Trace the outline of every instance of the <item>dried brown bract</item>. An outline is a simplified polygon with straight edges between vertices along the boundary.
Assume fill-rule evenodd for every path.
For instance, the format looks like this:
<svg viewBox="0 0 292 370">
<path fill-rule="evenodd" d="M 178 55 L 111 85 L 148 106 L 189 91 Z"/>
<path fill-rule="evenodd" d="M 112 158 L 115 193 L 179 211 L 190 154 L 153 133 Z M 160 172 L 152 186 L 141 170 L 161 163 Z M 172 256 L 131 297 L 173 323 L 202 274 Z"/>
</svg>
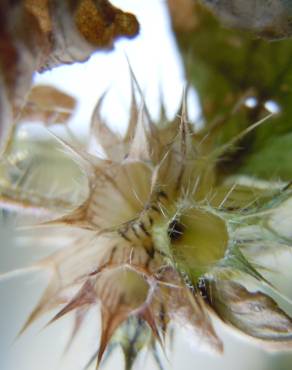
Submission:
<svg viewBox="0 0 292 370">
<path fill-rule="evenodd" d="M 29 94 L 25 105 L 22 110 L 19 122 L 26 121 L 31 122 L 35 121 L 40 122 L 48 126 L 57 123 L 67 123 L 74 112 L 76 105 L 76 100 L 71 96 L 49 85 L 36 85 L 31 90 Z"/>
</svg>

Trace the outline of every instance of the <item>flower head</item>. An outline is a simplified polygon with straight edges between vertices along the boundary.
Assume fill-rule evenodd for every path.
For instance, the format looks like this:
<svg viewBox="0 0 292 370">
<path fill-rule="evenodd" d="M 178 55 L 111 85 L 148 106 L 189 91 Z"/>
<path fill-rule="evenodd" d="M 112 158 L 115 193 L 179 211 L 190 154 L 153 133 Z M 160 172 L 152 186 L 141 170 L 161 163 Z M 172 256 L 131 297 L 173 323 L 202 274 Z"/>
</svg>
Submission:
<svg viewBox="0 0 292 370">
<path fill-rule="evenodd" d="M 199 337 L 202 344 L 216 351 L 222 352 L 223 346 L 213 327 L 211 317 L 217 317 L 269 348 L 291 347 L 292 333 L 292 319 L 267 295 L 258 290 L 252 292 L 244 286 L 244 278 L 248 277 L 272 290 L 272 285 L 261 275 L 260 268 L 248 256 L 247 250 L 254 250 L 260 246 L 286 244 L 268 222 L 276 209 L 291 193 L 289 186 L 260 185 L 250 181 L 245 184 L 237 179 L 218 180 L 217 164 L 237 141 L 238 137 L 221 147 L 216 147 L 216 134 L 210 129 L 197 132 L 188 121 L 184 102 L 181 114 L 175 121 L 157 125 L 152 122 L 145 106 L 139 110 L 134 102 L 130 121 L 125 137 L 119 138 L 100 118 L 100 103 L 96 107 L 92 120 L 92 134 L 99 142 L 107 157 L 96 157 L 79 148 L 75 149 L 64 142 L 86 174 L 88 188 L 82 200 L 68 211 L 53 203 L 60 216 L 45 222 L 45 226 L 56 227 L 61 235 L 71 229 L 71 243 L 39 263 L 52 270 L 51 280 L 41 300 L 30 316 L 24 328 L 45 312 L 60 304 L 64 305 L 51 322 L 72 311 L 76 312 L 75 334 L 91 306 L 100 305 L 102 323 L 99 348 L 96 354 L 99 363 L 109 345 L 120 344 L 124 352 L 127 369 L 130 369 L 140 349 L 147 345 L 155 352 L 158 345 L 164 345 L 167 328 L 174 321 Z M 2 189 L 2 201 L 12 202 L 12 196 Z M 38 200 L 29 195 L 25 201 L 34 206 Z M 47 203 L 47 209 L 52 210 L 52 203 Z"/>
</svg>

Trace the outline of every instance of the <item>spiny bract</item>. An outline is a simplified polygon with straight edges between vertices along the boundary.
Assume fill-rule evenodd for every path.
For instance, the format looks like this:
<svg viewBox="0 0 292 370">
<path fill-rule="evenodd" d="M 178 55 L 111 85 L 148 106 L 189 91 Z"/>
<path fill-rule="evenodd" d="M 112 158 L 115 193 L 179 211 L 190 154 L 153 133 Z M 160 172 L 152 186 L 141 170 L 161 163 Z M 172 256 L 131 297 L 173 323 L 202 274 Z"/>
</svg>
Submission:
<svg viewBox="0 0 292 370">
<path fill-rule="evenodd" d="M 52 322 L 71 311 L 76 311 L 76 333 L 91 306 L 100 305 L 102 323 L 99 348 L 96 354 L 98 365 L 109 345 L 119 344 L 124 351 L 126 368 L 130 369 L 140 349 L 147 345 L 157 358 L 157 346 L 164 345 L 166 333 L 171 322 L 175 321 L 200 338 L 200 342 L 213 350 L 221 352 L 224 346 L 213 328 L 210 316 L 217 317 L 271 349 L 291 348 L 292 339 L 292 320 L 269 296 L 259 291 L 249 291 L 242 283 L 247 276 L 268 289 L 274 289 L 260 274 L 260 267 L 251 261 L 246 251 L 286 246 L 290 243 L 273 229 L 270 220 L 276 208 L 291 196 L 289 185 L 278 186 L 249 181 L 244 184 L 237 179 L 218 180 L 216 169 L 219 160 L 230 151 L 239 137 L 221 147 L 216 147 L 216 131 L 205 129 L 197 132 L 188 121 L 184 102 L 180 118 L 158 125 L 152 122 L 145 106 L 138 110 L 134 99 L 130 123 L 124 138 L 119 138 L 100 118 L 100 103 L 96 107 L 92 121 L 92 135 L 98 140 L 107 158 L 97 157 L 63 142 L 86 174 L 88 188 L 83 200 L 68 210 L 68 204 L 73 202 L 73 196 L 62 200 L 37 195 L 23 187 L 23 182 L 19 182 L 12 187 L 1 183 L 1 202 L 6 208 L 17 203 L 27 210 L 45 211 L 50 215 L 57 211 L 60 216 L 45 221 L 40 227 L 57 227 L 60 238 L 70 229 L 71 241 L 61 250 L 41 261 L 38 265 L 52 270 L 51 280 L 42 298 L 25 325 L 24 329 L 42 314 L 59 305 L 64 305 Z"/>
</svg>

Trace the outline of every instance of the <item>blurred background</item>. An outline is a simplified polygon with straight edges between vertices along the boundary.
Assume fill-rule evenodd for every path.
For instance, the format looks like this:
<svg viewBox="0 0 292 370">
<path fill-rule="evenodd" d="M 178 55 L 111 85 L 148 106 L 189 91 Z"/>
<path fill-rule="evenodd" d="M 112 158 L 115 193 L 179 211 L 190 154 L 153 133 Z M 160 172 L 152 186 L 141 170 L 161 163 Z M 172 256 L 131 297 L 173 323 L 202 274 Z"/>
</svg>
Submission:
<svg viewBox="0 0 292 370">
<path fill-rule="evenodd" d="M 116 0 L 111 2 L 121 8 L 133 12 L 138 18 L 141 25 L 140 35 L 130 42 L 122 40 L 116 43 L 114 51 L 94 54 L 86 63 L 60 67 L 48 72 L 34 75 L 34 84 L 44 83 L 54 85 L 77 99 L 78 105 L 75 113 L 69 124 L 70 129 L 81 141 L 88 136 L 91 114 L 98 99 L 106 92 L 102 113 L 105 118 L 115 130 L 122 133 L 126 127 L 130 105 L 131 89 L 128 60 L 144 93 L 146 103 L 154 119 L 159 118 L 161 103 L 165 106 L 167 116 L 170 120 L 177 114 L 183 90 L 186 83 L 182 61 L 173 36 L 166 4 L 161 0 Z M 0 370 L 82 370 L 92 353 L 96 350 L 99 334 L 99 320 L 97 312 L 92 312 L 69 352 L 64 354 L 64 350 L 71 331 L 72 317 L 68 315 L 47 328 L 44 328 L 52 314 L 42 318 L 17 339 L 17 334 L 41 295 L 48 277 L 42 272 L 30 272 L 3 279 L 0 284 Z M 268 354 L 248 341 L 234 335 L 218 324 L 217 331 L 222 336 L 225 346 L 225 353 L 220 357 L 199 351 L 185 334 L 176 329 L 173 351 L 168 355 L 167 365 L 169 369 L 189 370 L 194 369 L 221 370 L 292 370 L 292 356 L 288 354 Z M 0 273 L 27 265 L 50 252 L 47 250 L 40 250 L 37 246 L 27 247 L 15 236 L 14 217 L 3 212 L 1 219 L 0 240 Z M 23 126 L 18 133 L 20 142 L 28 136 L 33 135 L 43 139 L 47 137 L 46 128 L 32 124 Z M 191 88 L 188 97 L 188 106 L 190 119 L 199 125 L 200 109 L 196 92 Z M 135 368 L 154 369 L 155 365 L 150 355 L 141 353 Z M 117 349 L 114 355 L 104 365 L 105 369 L 121 369 L 122 354 Z M 291 256 L 287 254 L 280 263 L 288 262 L 283 268 L 290 269 L 288 261 Z M 65 175 L 62 171 L 62 176 L 74 176 L 75 168 L 69 169 Z M 59 134 L 63 129 L 57 126 L 54 130 Z"/>
</svg>

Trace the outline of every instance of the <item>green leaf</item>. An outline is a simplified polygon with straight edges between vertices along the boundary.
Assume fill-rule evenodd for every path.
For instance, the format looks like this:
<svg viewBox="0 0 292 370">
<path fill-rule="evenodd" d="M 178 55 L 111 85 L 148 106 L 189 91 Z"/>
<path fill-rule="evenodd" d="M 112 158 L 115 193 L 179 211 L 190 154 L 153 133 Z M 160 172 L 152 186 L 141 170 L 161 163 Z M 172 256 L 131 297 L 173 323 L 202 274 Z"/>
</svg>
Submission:
<svg viewBox="0 0 292 370">
<path fill-rule="evenodd" d="M 248 158 L 245 164 L 241 167 L 240 171 L 245 174 L 258 176 L 262 178 L 270 179 L 272 178 L 277 179 L 281 179 L 289 181 L 292 179 L 292 167 L 291 163 L 292 153 L 292 132 L 286 134 L 277 136 L 266 141 L 263 145 L 258 147 Z"/>
</svg>

